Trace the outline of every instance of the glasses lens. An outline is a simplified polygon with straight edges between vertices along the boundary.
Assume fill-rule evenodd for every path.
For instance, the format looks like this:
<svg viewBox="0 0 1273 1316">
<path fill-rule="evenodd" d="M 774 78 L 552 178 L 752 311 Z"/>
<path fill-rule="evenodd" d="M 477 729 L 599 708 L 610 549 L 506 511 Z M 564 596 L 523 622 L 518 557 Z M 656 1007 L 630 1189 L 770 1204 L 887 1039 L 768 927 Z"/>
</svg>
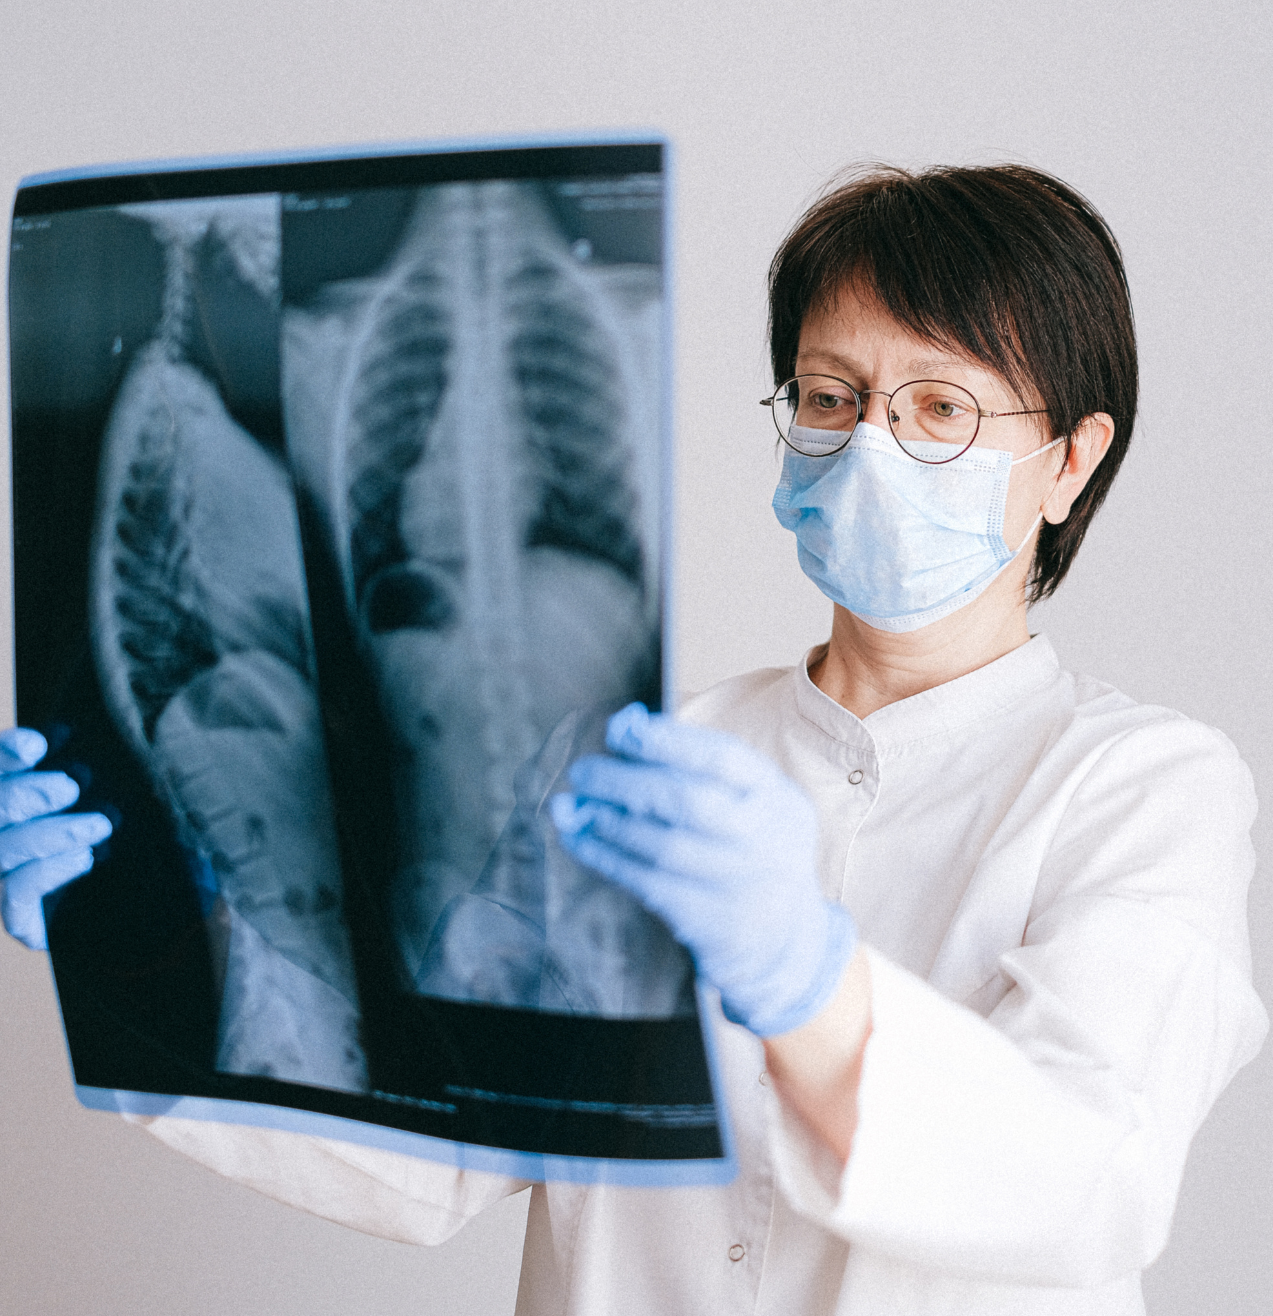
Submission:
<svg viewBox="0 0 1273 1316">
<path fill-rule="evenodd" d="M 790 380 L 776 392 L 773 403 L 774 419 L 783 438 L 794 450 L 808 456 L 824 456 L 839 451 L 847 442 L 858 420 L 858 400 L 852 389 L 842 380 L 822 375 L 803 375 Z"/>
<path fill-rule="evenodd" d="M 939 464 L 952 460 L 971 445 L 977 434 L 979 422 L 978 404 L 972 394 L 958 386 L 940 381 L 921 380 L 909 383 L 895 393 L 889 404 L 889 423 L 894 437 L 910 456 L 930 464 Z"/>
</svg>

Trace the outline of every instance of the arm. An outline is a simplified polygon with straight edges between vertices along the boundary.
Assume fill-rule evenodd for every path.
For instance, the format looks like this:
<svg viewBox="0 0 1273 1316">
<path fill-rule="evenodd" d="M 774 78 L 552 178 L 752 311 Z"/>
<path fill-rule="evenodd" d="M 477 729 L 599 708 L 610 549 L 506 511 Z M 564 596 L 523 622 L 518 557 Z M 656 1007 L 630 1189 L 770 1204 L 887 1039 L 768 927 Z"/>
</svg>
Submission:
<svg viewBox="0 0 1273 1316">
<path fill-rule="evenodd" d="M 765 1038 L 767 1066 L 780 1096 L 842 1163 L 849 1155 L 856 1118 L 856 1093 L 870 1018 L 870 980 L 865 957 L 854 953 L 856 934 L 847 912 L 821 898 L 816 873 L 817 819 L 810 801 L 764 757 L 722 732 L 673 723 L 634 705 L 614 715 L 606 738 L 616 757 L 580 759 L 570 774 L 578 795 L 556 797 L 552 806 L 564 846 L 583 862 L 625 887 L 663 918 L 695 955 L 700 973 L 720 989 L 726 1014 Z"/>
<path fill-rule="evenodd" d="M 846 969 L 839 986 L 827 1006 L 809 1022 L 788 1032 L 765 1039 L 766 1064 L 779 1097 L 821 1143 L 832 1152 L 841 1168 L 849 1158 L 858 1120 L 858 1094 L 866 1048 L 871 1031 L 871 975 L 866 953 L 859 948 Z"/>
<path fill-rule="evenodd" d="M 998 1003 L 986 1019 L 868 950 L 836 974 L 816 1008 L 773 1028 L 773 1009 L 817 960 L 807 939 L 784 952 L 792 902 L 816 925 L 799 834 L 812 827 L 792 798 L 726 790 L 733 802 L 714 818 L 680 768 L 651 783 L 587 763 L 577 766 L 575 798 L 560 805 L 557 820 L 578 855 L 652 904 L 694 951 L 701 973 L 721 989 L 726 1012 L 764 1037 L 779 1096 L 774 1147 L 780 1182 L 799 1210 L 867 1252 L 969 1279 L 1079 1287 L 1103 1283 L 1148 1265 L 1165 1242 L 1190 1138 L 1218 1093 L 1257 1049 L 1268 1022 L 1250 985 L 1244 897 L 1253 866 L 1248 832 L 1255 805 L 1249 776 L 1224 738 L 1184 719 L 1158 720 L 1121 737 L 1088 764 L 1046 850 L 1024 939 L 999 957 Z M 729 828 L 720 822 L 737 808 L 756 817 Z"/>
<path fill-rule="evenodd" d="M 612 717 L 606 739 L 615 756 L 582 758 L 570 772 L 577 795 L 555 797 L 552 811 L 564 845 L 581 861 L 626 888 L 663 918 L 694 955 L 701 975 L 720 989 L 725 1014 L 765 1039 L 768 1065 L 780 1095 L 843 1162 L 849 1153 L 856 1119 L 856 1089 L 870 1016 L 870 980 L 864 957 L 854 953 L 857 933 L 847 911 L 821 897 L 816 871 L 817 818 L 810 800 L 768 760 L 733 737 L 709 729 L 676 724 L 633 705 Z"/>
<path fill-rule="evenodd" d="M 859 1088 L 860 1117 L 848 1165 L 831 1164 L 802 1126 L 779 1111 L 774 1144 L 780 1180 L 799 1209 L 862 1250 L 965 1278 L 1066 1286 L 1096 1285 L 1148 1265 L 1165 1244 L 1190 1139 L 1221 1089 L 1258 1048 L 1267 1022 L 1250 983 L 1244 900 L 1253 862 L 1247 832 L 1255 805 L 1248 776 L 1227 741 L 1184 720 L 1141 729 L 1108 748 L 1075 792 L 1045 855 L 1024 940 L 998 957 L 998 984 L 987 984 L 982 1014 L 947 999 L 920 980 L 870 951 L 873 1021 Z"/>
</svg>

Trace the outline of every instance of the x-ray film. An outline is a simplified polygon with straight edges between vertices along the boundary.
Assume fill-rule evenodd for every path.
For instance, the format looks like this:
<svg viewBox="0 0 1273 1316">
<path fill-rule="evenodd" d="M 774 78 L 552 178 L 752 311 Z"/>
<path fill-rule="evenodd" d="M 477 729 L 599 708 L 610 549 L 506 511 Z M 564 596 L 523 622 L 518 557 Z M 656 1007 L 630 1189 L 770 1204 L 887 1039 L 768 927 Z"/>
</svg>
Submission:
<svg viewBox="0 0 1273 1316">
<path fill-rule="evenodd" d="M 357 157 L 190 163 L 29 178 L 16 198 L 9 270 L 18 718 L 49 738 L 50 763 L 81 783 L 80 808 L 105 811 L 116 824 L 91 873 L 45 900 L 53 966 L 78 1094 L 88 1106 L 242 1121 L 319 1133 L 521 1175 L 650 1184 L 723 1182 L 732 1166 L 690 959 L 661 922 L 561 849 L 545 808 L 576 756 L 602 749 L 606 717 L 632 699 L 662 706 L 666 415 L 664 146 L 645 141 L 388 152 Z"/>
</svg>

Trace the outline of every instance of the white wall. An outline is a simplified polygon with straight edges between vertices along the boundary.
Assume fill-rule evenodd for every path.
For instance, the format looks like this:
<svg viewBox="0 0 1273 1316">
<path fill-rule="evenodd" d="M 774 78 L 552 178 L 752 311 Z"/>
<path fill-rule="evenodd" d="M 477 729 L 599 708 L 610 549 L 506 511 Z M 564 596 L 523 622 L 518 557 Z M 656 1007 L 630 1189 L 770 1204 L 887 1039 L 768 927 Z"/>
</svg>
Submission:
<svg viewBox="0 0 1273 1316">
<path fill-rule="evenodd" d="M 1141 336 L 1144 400 L 1141 430 L 1111 498 L 1060 597 L 1035 613 L 1068 664 L 1221 726 L 1249 759 L 1268 810 L 1273 791 L 1273 707 L 1268 694 L 1273 526 L 1269 197 L 1273 12 L 1264 0 L 1031 3 L 838 3 L 690 0 L 410 3 L 406 0 L 0 0 L 0 193 L 6 204 L 21 174 L 78 163 L 436 136 L 654 125 L 670 133 L 678 147 L 679 684 L 690 690 L 754 665 L 788 663 L 826 630 L 828 606 L 796 569 L 792 544 L 767 511 L 776 469 L 766 413 L 762 283 L 773 246 L 830 171 L 864 157 L 903 163 L 1026 161 L 1054 171 L 1095 199 L 1124 245 Z M 5 940 L 0 946 L 0 1310 L 78 1315 L 511 1313 L 524 1202 L 510 1202 L 431 1253 L 366 1238 L 286 1210 L 183 1162 L 112 1118 L 79 1110 L 72 1098 L 46 964 Z M 1152 1316 L 1266 1313 L 1273 1277 L 1273 1047 L 1240 1076 L 1197 1138 L 1171 1243 L 1147 1284 Z M 1265 816 L 1255 838 L 1264 860 L 1251 905 L 1258 983 L 1273 1001 L 1272 830 Z"/>
</svg>

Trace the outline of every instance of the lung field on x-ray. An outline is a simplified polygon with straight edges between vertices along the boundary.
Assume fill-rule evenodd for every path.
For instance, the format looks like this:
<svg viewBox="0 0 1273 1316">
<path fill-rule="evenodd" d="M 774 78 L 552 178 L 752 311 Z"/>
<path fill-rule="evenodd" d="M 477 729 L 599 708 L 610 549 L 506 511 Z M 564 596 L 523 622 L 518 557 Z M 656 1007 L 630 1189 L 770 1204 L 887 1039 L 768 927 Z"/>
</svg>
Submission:
<svg viewBox="0 0 1273 1316">
<path fill-rule="evenodd" d="M 483 182 L 438 185 L 417 191 L 392 254 L 374 275 L 329 282 L 301 306 L 285 309 L 282 360 L 286 426 L 293 470 L 322 517 L 339 570 L 344 610 L 387 728 L 396 825 L 396 864 L 385 894 L 389 921 L 408 979 L 416 979 L 440 913 L 477 884 L 514 807 L 514 777 L 570 713 L 658 697 L 659 618 L 657 532 L 660 279 L 655 266 L 591 263 L 566 240 L 538 183 Z M 284 252 L 306 218 L 284 208 Z M 322 688 L 323 636 L 316 634 Z"/>
<path fill-rule="evenodd" d="M 425 440 L 446 387 L 446 360 L 449 344 L 447 318 L 432 301 L 427 278 L 407 279 L 399 305 L 391 306 L 377 329 L 374 347 L 362 364 L 359 397 L 354 410 L 347 499 L 350 528 L 349 556 L 354 600 L 370 632 L 380 634 L 405 628 L 440 629 L 451 619 L 451 602 L 424 573 L 412 569 L 401 526 L 404 481 L 424 456 Z"/>
</svg>

